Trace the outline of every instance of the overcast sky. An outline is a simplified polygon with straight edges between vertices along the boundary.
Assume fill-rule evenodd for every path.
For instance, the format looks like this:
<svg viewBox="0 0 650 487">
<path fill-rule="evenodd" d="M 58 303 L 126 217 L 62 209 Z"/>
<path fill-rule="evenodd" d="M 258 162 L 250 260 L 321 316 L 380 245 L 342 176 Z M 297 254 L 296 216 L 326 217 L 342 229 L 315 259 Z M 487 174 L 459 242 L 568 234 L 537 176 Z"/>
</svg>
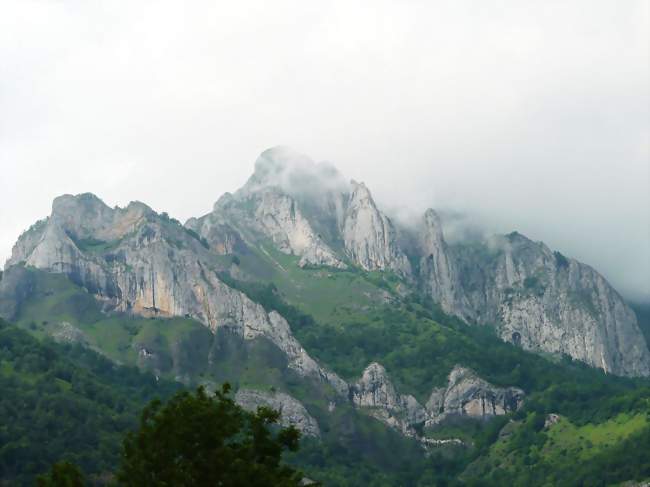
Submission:
<svg viewBox="0 0 650 487">
<path fill-rule="evenodd" d="M 17 236 L 33 222 L 49 214 L 52 198 L 63 193 L 94 192 L 112 206 L 139 199 L 182 220 L 206 213 L 221 193 L 239 188 L 251 172 L 256 156 L 267 147 L 284 144 L 320 160 L 330 160 L 348 177 L 364 181 L 387 208 L 418 211 L 429 205 L 468 212 L 496 231 L 518 230 L 597 267 L 627 296 L 650 298 L 649 39 L 648 2 L 643 0 L 447 1 L 226 1 L 5 0 L 0 3 L 0 261 L 5 261 Z"/>
</svg>

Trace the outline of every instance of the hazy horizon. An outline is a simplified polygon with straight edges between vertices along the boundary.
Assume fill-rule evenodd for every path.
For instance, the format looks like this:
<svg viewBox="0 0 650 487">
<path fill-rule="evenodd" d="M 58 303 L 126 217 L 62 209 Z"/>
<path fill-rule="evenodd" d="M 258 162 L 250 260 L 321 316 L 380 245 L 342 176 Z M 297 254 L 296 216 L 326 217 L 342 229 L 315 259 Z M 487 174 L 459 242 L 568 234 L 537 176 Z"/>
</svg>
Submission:
<svg viewBox="0 0 650 487">
<path fill-rule="evenodd" d="M 430 207 L 457 211 L 494 232 L 518 231 L 597 268 L 626 298 L 650 299 L 650 86 L 648 2 L 574 1 L 524 5 L 520 2 L 372 2 L 336 2 L 315 6 L 295 1 L 242 3 L 225 7 L 208 2 L 112 2 L 100 6 L 76 2 L 9 1 L 0 17 L 0 208 L 0 260 L 3 266 L 19 233 L 50 213 L 51 200 L 59 194 L 92 192 L 112 206 L 140 200 L 181 220 L 207 213 L 220 195 L 243 186 L 259 153 L 270 146 L 287 145 L 317 161 L 330 161 L 348 179 L 365 181 L 384 210 L 407 216 Z"/>
</svg>

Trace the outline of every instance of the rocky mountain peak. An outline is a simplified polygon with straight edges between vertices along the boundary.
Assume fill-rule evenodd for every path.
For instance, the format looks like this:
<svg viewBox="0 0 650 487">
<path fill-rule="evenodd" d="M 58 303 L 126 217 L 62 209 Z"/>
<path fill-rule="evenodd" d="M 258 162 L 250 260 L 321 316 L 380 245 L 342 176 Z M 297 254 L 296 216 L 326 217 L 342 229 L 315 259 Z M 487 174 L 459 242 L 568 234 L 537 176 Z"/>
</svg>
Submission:
<svg viewBox="0 0 650 487">
<path fill-rule="evenodd" d="M 277 187 L 287 194 L 304 202 L 308 199 L 319 199 L 329 192 L 334 191 L 346 192 L 348 187 L 340 173 L 332 164 L 325 162 L 315 162 L 307 156 L 285 146 L 278 146 L 266 150 L 256 159 L 254 172 L 245 185 L 237 192 L 241 194 L 249 194 L 270 187 Z"/>
<path fill-rule="evenodd" d="M 350 206 L 360 206 L 362 205 L 367 206 L 376 207 L 375 203 L 370 191 L 364 182 L 358 182 L 353 179 L 350 182 L 351 189 L 352 188 L 349 202 Z"/>
<path fill-rule="evenodd" d="M 97 197 L 90 193 L 85 193 L 78 195 L 72 195 L 68 194 L 57 197 L 53 200 L 51 219 L 58 223 L 81 238 L 85 238 L 97 228 L 105 227 L 113 219 L 113 210 Z"/>
<path fill-rule="evenodd" d="M 232 194 L 226 193 L 216 203 L 212 212 L 202 217 L 189 219 L 183 229 L 164 214 L 159 216 L 143 203 L 135 202 L 124 208 L 110 208 L 93 194 L 64 195 L 54 200 L 52 215 L 21 235 L 6 266 L 21 263 L 70 275 L 108 293 L 120 288 L 113 273 L 115 265 L 126 262 L 133 252 L 148 246 L 158 249 L 140 257 L 141 272 L 150 274 L 151 256 L 180 255 L 187 261 L 210 261 L 206 254 L 242 254 L 272 244 L 280 252 L 295 256 L 299 267 L 325 266 L 342 269 L 352 266 L 368 271 L 388 271 L 401 277 L 406 290 L 427 293 L 446 313 L 456 315 L 469 323 L 494 325 L 501 338 L 529 350 L 568 355 L 611 373 L 625 375 L 650 375 L 650 355 L 632 310 L 597 271 L 516 232 L 483 240 L 457 241 L 448 246 L 439 215 L 432 208 L 425 212 L 416 230 L 408 229 L 382 212 L 364 182 L 346 182 L 332 165 L 316 162 L 286 147 L 274 147 L 260 154 L 254 173 L 244 187 Z M 146 308 L 154 302 L 142 291 L 136 301 Z M 106 253 L 111 263 L 96 259 Z"/>
<path fill-rule="evenodd" d="M 102 200 L 92 193 L 83 193 L 78 195 L 66 194 L 57 197 L 53 200 L 52 209 L 52 215 L 64 215 L 73 212 L 87 211 L 92 212 L 110 211 L 110 208 Z"/>
<path fill-rule="evenodd" d="M 463 292 L 459 274 L 452 255 L 444 238 L 442 225 L 439 215 L 432 209 L 428 209 L 423 216 L 419 238 L 419 243 L 421 258 L 419 267 L 421 280 L 427 293 L 440 305 L 445 312 L 459 316 L 467 320 L 472 314 Z"/>
<path fill-rule="evenodd" d="M 399 243 L 397 230 L 390 219 L 378 209 L 368 188 L 362 183 L 351 181 L 352 191 L 347 202 L 342 231 L 344 244 L 349 257 L 365 270 L 390 270 L 405 277 L 411 276 L 411 266 Z"/>
<path fill-rule="evenodd" d="M 306 156 L 297 152 L 286 146 L 277 146 L 263 151 L 257 159 L 254 168 L 254 172 L 246 184 L 246 187 L 250 190 L 257 190 L 259 187 L 276 185 L 283 182 L 282 180 L 286 172 L 291 172 L 296 167 L 314 165 L 313 161 Z"/>
<path fill-rule="evenodd" d="M 132 230 L 137 223 L 148 215 L 155 215 L 154 211 L 142 202 L 134 201 L 124 208 L 112 208 L 107 205 L 99 198 L 90 192 L 77 195 L 63 195 L 54 199 L 52 207 L 51 222 L 60 226 L 73 240 L 85 239 L 108 240 L 120 238 L 127 232 Z"/>
<path fill-rule="evenodd" d="M 487 418 L 493 416 L 503 415 L 517 410 L 523 403 L 525 395 L 522 390 L 514 387 L 501 388 L 493 385 L 481 378 L 472 370 L 457 364 L 449 374 L 446 387 L 434 389 L 431 394 L 426 406 L 431 416 L 427 421 L 428 424 L 437 424 L 451 416 L 466 416 L 478 418 Z"/>
<path fill-rule="evenodd" d="M 435 230 L 435 233 L 442 236 L 442 226 L 441 219 L 437 212 L 433 208 L 428 208 L 424 214 L 424 220 L 425 226 L 429 229 Z"/>
</svg>

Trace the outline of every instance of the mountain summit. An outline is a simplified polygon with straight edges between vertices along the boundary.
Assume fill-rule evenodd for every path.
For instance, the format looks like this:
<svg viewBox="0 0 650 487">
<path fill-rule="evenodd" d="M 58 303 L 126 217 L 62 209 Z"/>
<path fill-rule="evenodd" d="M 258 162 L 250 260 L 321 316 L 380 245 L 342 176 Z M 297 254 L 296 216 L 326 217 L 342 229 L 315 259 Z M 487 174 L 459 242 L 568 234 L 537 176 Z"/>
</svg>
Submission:
<svg viewBox="0 0 650 487">
<path fill-rule="evenodd" d="M 54 201 L 51 216 L 21 235 L 5 268 L 22 264 L 46 271 L 64 274 L 94 295 L 106 308 L 137 314 L 190 315 L 214 330 L 221 326 L 239 326 L 245 336 L 252 322 L 272 326 L 262 311 L 219 280 L 218 273 L 228 269 L 215 263 L 215 256 L 269 253 L 269 249 L 298 258 L 298 266 L 385 272 L 403 281 L 402 292 L 423 292 L 445 311 L 474 326 L 493 326 L 502 339 L 528 350 L 564 354 L 616 375 L 641 376 L 650 375 L 650 354 L 636 322 L 635 315 L 605 279 L 592 268 L 517 233 L 492 237 L 483 242 L 447 245 L 441 223 L 434 209 L 427 210 L 416 229 L 403 227 L 382 212 L 364 183 L 346 182 L 332 165 L 314 161 L 283 146 L 263 151 L 255 165 L 255 172 L 243 188 L 218 200 L 210 214 L 189 220 L 184 226 L 159 215 L 142 203 L 132 203 L 124 209 L 111 209 L 93 195 L 61 196 Z M 255 279 L 254 272 L 242 273 L 244 279 Z"/>
<path fill-rule="evenodd" d="M 0 316 L 35 336 L 78 346 L 61 350 L 99 354 L 115 364 L 126 364 L 154 374 L 157 382 L 169 380 L 213 390 L 225 381 L 233 385 L 236 401 L 247 410 L 267 405 L 280 412 L 282 424 L 293 424 L 302 431 L 307 453 L 296 462 L 321 479 L 323 465 L 358 479 L 351 485 L 365 485 L 404 471 L 406 463 L 429 485 L 430 475 L 481 477 L 503 457 L 501 450 L 489 451 L 483 442 L 488 435 L 496 445 L 545 440 L 540 429 L 556 432 L 572 421 L 582 424 L 603 413 L 623 430 L 645 426 L 643 380 L 624 380 L 613 376 L 650 376 L 650 355 L 633 311 L 596 270 L 517 233 L 447 243 L 443 221 L 434 209 L 428 209 L 414 226 L 389 218 L 363 182 L 347 181 L 331 164 L 317 163 L 286 148 L 273 148 L 259 155 L 254 173 L 241 189 L 220 196 L 209 213 L 182 223 L 139 202 L 112 209 L 91 193 L 56 197 L 50 214 L 20 236 L 0 278 Z M 566 444 L 548 442 L 545 447 L 565 458 Z M 449 455 L 453 473 L 432 464 Z M 600 446 L 584 443 L 583 447 L 595 455 Z M 526 453 L 521 463 L 528 473 L 531 456 Z M 359 464 L 375 472 L 369 478 Z M 342 484 L 334 473 L 332 485 Z"/>
</svg>

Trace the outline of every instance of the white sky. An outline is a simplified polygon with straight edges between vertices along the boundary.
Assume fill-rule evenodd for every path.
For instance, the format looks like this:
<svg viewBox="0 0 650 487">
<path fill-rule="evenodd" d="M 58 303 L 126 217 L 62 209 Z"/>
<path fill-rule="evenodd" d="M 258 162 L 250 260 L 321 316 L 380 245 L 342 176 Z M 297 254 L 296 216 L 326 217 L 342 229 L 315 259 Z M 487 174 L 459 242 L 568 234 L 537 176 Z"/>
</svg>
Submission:
<svg viewBox="0 0 650 487">
<path fill-rule="evenodd" d="M 365 181 L 385 207 L 418 210 L 431 205 L 471 212 L 497 231 L 518 230 L 597 267 L 627 296 L 650 298 L 650 101 L 648 2 L 643 0 L 447 1 L 198 1 L 3 0 L 0 4 L 0 262 L 5 259 L 20 232 L 49 213 L 52 199 L 59 194 L 92 191 L 112 205 L 139 199 L 182 220 L 205 213 L 223 192 L 236 190 L 249 175 L 258 152 L 282 143 L 320 160 L 331 160 L 348 177 Z"/>
</svg>

